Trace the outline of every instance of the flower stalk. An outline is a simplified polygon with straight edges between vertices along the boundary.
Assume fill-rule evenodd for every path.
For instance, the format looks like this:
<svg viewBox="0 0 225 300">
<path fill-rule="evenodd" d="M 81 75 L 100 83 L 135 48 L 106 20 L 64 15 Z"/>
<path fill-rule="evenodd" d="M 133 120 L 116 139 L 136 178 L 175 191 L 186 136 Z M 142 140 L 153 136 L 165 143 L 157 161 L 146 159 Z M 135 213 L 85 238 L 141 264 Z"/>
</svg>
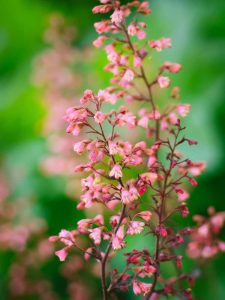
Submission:
<svg viewBox="0 0 225 300">
<path fill-rule="evenodd" d="M 190 282 L 194 275 L 182 272 L 182 256 L 176 254 L 175 249 L 185 242 L 185 238 L 192 231 L 188 228 L 180 228 L 179 224 L 173 225 L 172 218 L 175 214 L 179 214 L 181 219 L 187 217 L 188 213 L 187 201 L 189 194 L 186 189 L 188 184 L 196 187 L 197 183 L 194 177 L 200 175 L 206 166 L 201 162 L 193 162 L 183 156 L 178 148 L 183 144 L 194 145 L 196 141 L 186 138 L 184 134 L 185 127 L 181 126 L 181 119 L 189 113 L 190 105 L 179 103 L 179 88 L 173 85 L 170 75 L 178 73 L 181 69 L 181 64 L 166 61 L 156 72 L 149 72 L 149 57 L 165 49 L 171 48 L 171 38 L 163 38 L 156 40 L 148 40 L 146 30 L 147 24 L 141 19 L 151 13 L 147 1 L 131 1 L 124 5 L 117 0 L 100 0 L 101 4 L 93 8 L 93 13 L 110 14 L 110 17 L 94 24 L 96 30 L 100 35 L 93 43 L 95 47 L 104 47 L 109 61 L 104 70 L 112 72 L 111 86 L 97 92 L 86 90 L 80 100 L 80 106 L 69 108 L 66 113 L 65 119 L 68 124 L 67 132 L 77 137 L 84 129 L 88 130 L 88 138 L 75 143 L 74 150 L 78 155 L 88 152 L 88 163 L 76 166 L 75 171 L 88 173 L 88 177 L 81 179 L 82 193 L 77 209 L 88 209 L 101 206 L 110 213 L 109 226 L 107 218 L 100 214 L 93 218 L 80 220 L 77 229 L 73 231 L 62 230 L 57 237 L 51 237 L 53 241 L 59 240 L 66 246 L 56 253 L 62 261 L 66 259 L 68 253 L 78 246 L 81 238 L 86 235 L 91 244 L 84 251 L 85 260 L 94 255 L 97 263 L 101 265 L 101 278 L 103 299 L 107 300 L 118 290 L 126 293 L 131 285 L 135 295 L 143 295 L 145 300 L 151 300 L 170 295 L 192 299 L 191 291 L 184 282 Z M 125 259 L 124 269 L 120 271 L 116 268 L 108 271 L 109 263 L 116 254 L 127 246 L 127 236 L 142 235 L 152 235 L 155 242 L 155 249 L 135 249 L 124 253 Z M 165 278 L 161 267 L 164 262 L 172 262 L 178 270 L 174 277 Z M 122 135 L 120 128 L 128 129 L 126 136 Z M 164 95 L 165 100 L 160 100 L 160 93 Z M 112 105 L 112 109 L 107 112 L 108 105 Z M 138 138 L 132 136 L 136 130 Z"/>
</svg>

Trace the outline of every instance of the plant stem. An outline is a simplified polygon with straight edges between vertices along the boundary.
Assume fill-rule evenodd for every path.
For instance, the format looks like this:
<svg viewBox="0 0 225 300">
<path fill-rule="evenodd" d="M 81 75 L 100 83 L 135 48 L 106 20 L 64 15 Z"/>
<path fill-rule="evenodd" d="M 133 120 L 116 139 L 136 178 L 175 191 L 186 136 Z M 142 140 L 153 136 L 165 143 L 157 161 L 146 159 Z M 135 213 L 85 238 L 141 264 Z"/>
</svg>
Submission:
<svg viewBox="0 0 225 300">
<path fill-rule="evenodd" d="M 102 260 L 101 271 L 101 277 L 103 293 L 103 298 L 104 300 L 108 300 L 109 298 L 108 299 L 109 294 L 107 290 L 106 277 L 106 263 L 109 255 L 112 248 L 112 240 L 111 240 L 106 249 L 105 255 L 104 256 Z M 123 206 L 119 221 L 115 229 L 114 233 L 116 234 L 120 226 L 125 215 L 126 209 L 126 205 L 123 205 Z"/>
</svg>

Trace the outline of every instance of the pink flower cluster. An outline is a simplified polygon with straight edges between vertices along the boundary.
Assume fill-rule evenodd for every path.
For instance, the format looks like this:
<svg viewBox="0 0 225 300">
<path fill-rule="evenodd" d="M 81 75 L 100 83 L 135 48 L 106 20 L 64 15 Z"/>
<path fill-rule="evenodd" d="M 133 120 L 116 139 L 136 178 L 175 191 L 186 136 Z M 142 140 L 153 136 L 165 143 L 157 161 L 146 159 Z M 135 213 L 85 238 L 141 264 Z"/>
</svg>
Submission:
<svg viewBox="0 0 225 300">
<path fill-rule="evenodd" d="M 41 169 L 45 175 L 64 175 L 66 176 L 73 174 L 73 170 L 71 166 L 74 159 L 72 155 L 71 146 L 71 136 L 65 138 L 64 129 L 64 123 L 62 116 L 68 106 L 76 101 L 79 102 L 79 97 L 76 97 L 81 84 L 81 75 L 74 71 L 74 66 L 76 69 L 76 63 L 81 60 L 84 51 L 88 57 L 87 49 L 83 49 L 82 54 L 78 49 L 74 48 L 75 35 L 75 31 L 74 27 L 70 26 L 65 18 L 61 14 L 55 13 L 49 17 L 49 24 L 44 36 L 45 40 L 48 44 L 48 48 L 43 51 L 35 58 L 34 65 L 34 81 L 36 85 L 42 88 L 44 93 L 43 100 L 46 111 L 46 117 L 43 126 L 43 133 L 47 139 L 47 143 L 49 154 L 41 161 Z"/>
<path fill-rule="evenodd" d="M 29 198 L 15 198 L 14 195 L 13 190 L 9 183 L 11 181 L 0 171 L 0 249 L 1 257 L 5 258 L 10 255 L 12 258 L 7 264 L 4 269 L 5 280 L 4 285 L 4 289 L 8 299 L 24 299 L 32 297 L 37 297 L 44 300 L 59 300 L 57 295 L 53 290 L 52 282 L 43 274 L 38 273 L 48 260 L 53 255 L 54 251 L 46 236 L 47 226 L 45 220 L 38 218 L 32 213 L 31 214 L 30 203 L 34 200 Z M 35 274 L 37 276 L 30 276 L 30 274 Z M 24 216 L 24 211 L 26 211 L 26 216 Z"/>
<path fill-rule="evenodd" d="M 183 219 L 189 214 L 187 203 L 188 196 L 187 185 L 197 186 L 197 182 L 194 177 L 200 175 L 206 165 L 202 162 L 194 162 L 185 158 L 178 149 L 181 144 L 196 145 L 196 141 L 186 138 L 183 132 L 185 128 L 181 124 L 181 118 L 189 114 L 190 105 L 178 103 L 179 95 L 179 88 L 173 85 L 170 73 L 177 73 L 182 69 L 179 63 L 165 62 L 156 72 L 149 75 L 147 68 L 148 62 L 147 57 L 172 46 L 170 37 L 148 42 L 145 30 L 147 23 L 137 21 L 139 15 L 148 16 L 151 12 L 147 1 L 131 1 L 124 5 L 117 0 L 100 0 L 101 4 L 93 8 L 93 13 L 110 13 L 111 17 L 94 24 L 97 33 L 101 34 L 94 42 L 94 46 L 99 47 L 104 46 L 109 62 L 104 69 L 112 73 L 111 86 L 97 91 L 86 90 L 80 100 L 80 105 L 68 109 L 64 119 L 68 123 L 67 132 L 78 137 L 83 131 L 87 136 L 74 144 L 74 151 L 79 155 L 86 153 L 88 161 L 75 167 L 75 172 L 83 172 L 88 174 L 81 180 L 82 192 L 77 209 L 104 207 L 109 218 L 99 214 L 95 217 L 78 221 L 77 228 L 72 231 L 62 230 L 58 236 L 50 237 L 51 241 L 61 241 L 63 248 L 55 253 L 63 262 L 73 247 L 84 252 L 84 259 L 94 258 L 100 264 L 103 295 L 105 300 L 117 290 L 126 292 L 131 285 L 135 295 L 144 295 L 144 299 L 158 299 L 162 296 L 176 295 L 181 298 L 192 299 L 191 292 L 184 281 L 191 283 L 193 276 L 182 271 L 182 256 L 175 253 L 174 249 L 180 246 L 191 232 L 190 228 L 180 228 L 169 221 L 176 213 Z M 127 236 L 151 234 L 155 241 L 154 253 L 147 249 L 135 249 L 125 254 L 125 266 L 122 272 L 116 268 L 108 271 L 109 262 L 122 248 L 126 248 L 128 242 Z M 168 279 L 161 273 L 161 265 L 165 262 L 175 264 L 180 275 Z M 166 106 L 154 99 L 162 89 L 167 91 L 169 100 Z M 135 142 L 123 137 L 124 132 L 138 132 L 140 136 L 146 136 Z M 84 235 L 89 239 L 89 245 L 84 249 L 81 241 Z M 136 103 L 135 112 L 128 103 Z M 106 110 L 110 105 L 114 105 L 111 110 Z"/>
<path fill-rule="evenodd" d="M 220 212 L 216 213 L 213 207 L 208 208 L 209 217 L 205 217 L 203 216 L 197 215 L 193 217 L 194 220 L 197 224 L 196 228 L 194 228 L 191 236 L 191 240 L 188 245 L 187 253 L 191 258 L 196 259 L 203 259 L 203 260 L 211 258 L 218 254 L 218 253 L 225 252 L 225 242 L 220 239 L 219 236 L 225 225 L 225 212 Z"/>
</svg>

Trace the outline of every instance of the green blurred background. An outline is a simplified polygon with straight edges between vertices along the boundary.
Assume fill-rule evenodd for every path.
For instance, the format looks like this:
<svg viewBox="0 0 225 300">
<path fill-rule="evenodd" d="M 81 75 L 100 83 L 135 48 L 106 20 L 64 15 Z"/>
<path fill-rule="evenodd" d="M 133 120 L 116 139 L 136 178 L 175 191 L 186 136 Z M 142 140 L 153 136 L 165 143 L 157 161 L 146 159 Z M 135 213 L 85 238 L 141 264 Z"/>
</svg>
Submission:
<svg viewBox="0 0 225 300">
<path fill-rule="evenodd" d="M 74 200 L 65 193 L 67 177 L 63 176 L 45 176 L 40 169 L 40 162 L 48 154 L 47 139 L 42 130 L 48 111 L 45 104 L 46 99 L 43 89 L 36 86 L 32 80 L 34 72 L 34 58 L 48 47 L 42 38 L 47 27 L 49 15 L 55 12 L 61 13 L 71 25 L 78 29 L 74 46 L 81 51 L 80 61 L 73 70 L 79 74 L 85 74 L 77 94 L 82 94 L 82 88 L 95 87 L 103 88 L 108 85 L 109 76 L 104 73 L 103 69 L 106 59 L 103 52 L 91 48 L 92 55 L 82 50 L 91 46 L 92 41 L 96 35 L 92 25 L 100 16 L 92 16 L 91 9 L 97 2 L 93 0 L 10 0 L 1 2 L 0 17 L 0 156 L 0 169 L 5 175 L 10 191 L 7 201 L 17 203 L 18 199 L 24 198 L 29 199 L 27 211 L 16 217 L 23 220 L 27 216 L 45 219 L 47 225 L 46 236 L 58 233 L 61 228 L 73 228 L 82 213 L 76 212 Z M 162 59 L 177 61 L 183 65 L 183 70 L 176 79 L 181 88 L 182 101 L 192 103 L 192 112 L 186 121 L 189 136 L 199 141 L 199 146 L 190 149 L 189 157 L 195 160 L 203 160 L 207 162 L 207 169 L 199 181 L 199 185 L 193 192 L 189 201 L 191 214 L 206 214 L 207 206 L 212 205 L 219 211 L 225 209 L 225 192 L 224 188 L 225 178 L 225 58 L 224 54 L 225 46 L 225 1 L 216 0 L 207 3 L 203 0 L 152 0 L 150 4 L 153 12 L 149 19 L 148 30 L 151 38 L 172 36 L 173 48 L 169 51 L 161 54 Z M 195 300 L 225 299 L 225 256 L 219 256 L 204 266 L 204 271 L 194 288 Z M 69 299 L 67 288 L 68 280 L 62 277 L 59 271 L 61 267 L 57 259 L 53 256 L 37 273 L 51 282 L 53 291 L 58 294 L 58 299 Z M 18 258 L 14 251 L 0 250 L 0 299 L 43 299 L 34 294 L 27 296 L 13 296 L 8 292 L 9 268 Z M 99 280 L 95 278 L 90 285 L 95 292 L 93 299 L 100 299 L 97 286 Z M 192 262 L 186 261 L 185 265 L 188 269 Z M 187 223 L 192 224 L 191 218 Z"/>
</svg>

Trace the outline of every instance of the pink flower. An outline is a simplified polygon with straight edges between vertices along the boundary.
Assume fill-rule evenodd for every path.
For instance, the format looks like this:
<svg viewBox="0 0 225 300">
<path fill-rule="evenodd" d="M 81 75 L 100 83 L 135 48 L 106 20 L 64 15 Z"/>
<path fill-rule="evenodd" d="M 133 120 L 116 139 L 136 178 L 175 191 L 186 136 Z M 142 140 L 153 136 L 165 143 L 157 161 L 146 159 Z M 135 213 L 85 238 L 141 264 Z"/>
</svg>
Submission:
<svg viewBox="0 0 225 300">
<path fill-rule="evenodd" d="M 185 205 L 187 204 L 183 204 L 177 209 L 179 210 L 182 217 L 185 218 L 189 215 L 189 211 L 187 206 Z"/>
<path fill-rule="evenodd" d="M 143 116 L 140 120 L 139 118 L 138 125 L 140 126 L 147 129 L 148 128 L 149 118 L 147 116 Z"/>
<path fill-rule="evenodd" d="M 116 250 L 123 248 L 125 246 L 124 237 L 124 226 L 120 226 L 116 234 L 113 235 L 112 244 L 113 249 Z"/>
<path fill-rule="evenodd" d="M 119 215 L 113 215 L 110 219 L 110 224 L 114 227 L 116 227 L 119 221 L 120 217 Z"/>
<path fill-rule="evenodd" d="M 84 254 L 84 258 L 86 261 L 90 259 L 91 256 L 94 249 L 91 247 L 89 248 L 87 248 Z"/>
<path fill-rule="evenodd" d="M 80 131 L 80 126 L 82 126 L 87 120 L 87 110 L 81 107 L 72 107 L 68 109 L 67 109 L 65 117 L 64 116 L 65 120 L 69 123 L 69 126 L 67 128 L 67 133 L 71 133 L 75 135 L 78 135 Z"/>
<path fill-rule="evenodd" d="M 138 199 L 139 195 L 137 188 L 133 186 L 132 185 L 129 189 L 129 192 L 131 201 L 134 201 Z"/>
<path fill-rule="evenodd" d="M 154 165 L 157 161 L 156 157 L 154 156 L 150 156 L 148 160 L 148 163 L 147 164 L 149 168 L 153 166 L 154 166 Z"/>
<path fill-rule="evenodd" d="M 130 24 L 128 27 L 128 33 L 131 37 L 132 36 L 136 35 L 137 31 L 137 27 L 133 24 Z"/>
<path fill-rule="evenodd" d="M 100 102 L 104 102 L 108 100 L 109 97 L 110 99 L 110 95 L 108 91 L 106 90 L 99 90 L 98 95 L 98 99 Z"/>
<path fill-rule="evenodd" d="M 102 215 L 100 214 L 98 214 L 98 216 L 97 214 L 93 220 L 94 224 L 99 225 L 97 226 L 102 226 L 104 223 L 104 219 Z"/>
<path fill-rule="evenodd" d="M 122 126 L 127 125 L 129 129 L 130 128 L 131 128 L 135 127 L 136 123 L 136 116 L 131 113 L 127 112 L 121 112 L 123 113 L 119 113 L 116 117 L 115 123 L 119 125 L 120 126 Z"/>
<path fill-rule="evenodd" d="M 153 110 L 150 114 L 150 118 L 155 120 L 159 120 L 161 116 L 160 112 L 157 110 Z"/>
<path fill-rule="evenodd" d="M 219 249 L 223 252 L 225 252 L 225 242 L 221 241 L 219 241 L 218 244 Z"/>
<path fill-rule="evenodd" d="M 92 167 L 92 163 L 87 163 L 89 164 L 78 165 L 75 167 L 74 172 L 84 172 L 82 171 L 86 172 L 89 172 L 90 171 Z"/>
<path fill-rule="evenodd" d="M 150 262 L 145 261 L 143 266 L 136 268 L 135 271 L 138 276 L 142 278 L 149 277 L 150 277 L 156 272 L 156 268 L 149 263 Z"/>
<path fill-rule="evenodd" d="M 148 293 L 152 285 L 153 284 L 147 283 L 142 282 L 135 280 L 133 282 L 133 290 L 135 295 L 137 295 L 144 294 L 144 295 Z"/>
<path fill-rule="evenodd" d="M 165 62 L 162 67 L 162 70 L 166 70 L 170 72 L 171 73 L 177 73 L 181 70 L 182 66 L 180 64 L 168 62 Z"/>
<path fill-rule="evenodd" d="M 152 292 L 151 298 L 150 296 L 149 300 L 159 300 L 159 294 L 155 292 L 153 294 Z"/>
<path fill-rule="evenodd" d="M 142 63 L 142 60 L 139 56 L 135 55 L 134 58 L 134 67 L 137 68 L 141 67 Z"/>
<path fill-rule="evenodd" d="M 93 43 L 93 45 L 97 48 L 101 47 L 104 43 L 104 42 L 106 39 L 106 37 L 102 35 L 103 36 L 99 36 Z"/>
<path fill-rule="evenodd" d="M 96 228 L 92 229 L 89 229 L 90 235 L 89 235 L 92 240 L 93 238 L 93 240 L 95 244 L 96 245 L 100 245 L 101 241 L 101 239 L 102 229 L 100 228 Z"/>
<path fill-rule="evenodd" d="M 195 140 L 191 139 L 186 139 L 186 141 L 187 141 L 189 145 L 196 145 L 199 143 Z"/>
<path fill-rule="evenodd" d="M 112 9 L 112 5 L 97 5 L 99 6 L 95 6 L 92 10 L 92 11 L 94 14 L 99 13 L 107 13 Z"/>
<path fill-rule="evenodd" d="M 91 219 L 83 219 L 79 221 L 78 220 L 77 226 L 78 224 L 78 230 L 82 233 L 88 233 L 88 229 L 91 223 Z"/>
<path fill-rule="evenodd" d="M 144 222 L 132 221 L 130 223 L 129 221 L 127 232 L 128 235 L 133 235 L 141 233 L 144 229 L 145 224 Z"/>
<path fill-rule="evenodd" d="M 176 109 L 179 115 L 183 117 L 187 116 L 190 110 L 191 105 L 189 104 L 180 104 L 176 106 Z"/>
<path fill-rule="evenodd" d="M 80 133 L 80 126 L 79 126 L 75 124 L 74 125 L 70 124 L 69 125 L 66 130 L 67 133 L 71 133 L 75 136 L 78 136 Z"/>
<path fill-rule="evenodd" d="M 115 177 L 113 178 L 118 179 L 122 177 L 122 171 L 120 166 L 116 164 L 117 165 L 114 165 L 109 174 L 110 177 Z"/>
<path fill-rule="evenodd" d="M 98 99 L 101 103 L 104 102 L 108 102 L 112 104 L 115 104 L 117 100 L 117 98 L 115 94 L 110 94 L 110 92 L 106 89 L 104 90 L 99 90 L 98 95 Z"/>
<path fill-rule="evenodd" d="M 116 227 L 118 224 L 120 219 L 120 215 L 118 213 L 117 215 L 113 215 L 110 219 L 110 224 L 114 227 Z M 126 224 L 127 220 L 125 217 L 122 221 L 122 224 Z"/>
<path fill-rule="evenodd" d="M 114 51 L 112 51 L 108 53 L 107 57 L 109 61 L 113 64 L 117 64 L 120 58 L 118 54 Z"/>
<path fill-rule="evenodd" d="M 153 185 L 156 180 L 158 179 L 158 177 L 157 173 L 149 172 L 145 173 L 144 173 L 140 175 L 140 178 L 145 182 L 149 184 Z"/>
<path fill-rule="evenodd" d="M 124 15 L 122 11 L 123 10 L 120 10 L 116 9 L 113 14 L 112 14 L 110 18 L 111 18 L 112 23 L 115 23 L 116 25 L 120 25 L 120 23 L 122 23 L 124 19 Z"/>
<path fill-rule="evenodd" d="M 146 36 L 146 32 L 143 30 L 138 30 L 137 32 L 137 36 L 139 40 L 143 40 Z"/>
<path fill-rule="evenodd" d="M 100 215 L 98 215 L 93 219 L 81 219 L 81 220 L 77 222 L 79 232 L 83 233 L 85 234 L 89 232 L 89 227 L 94 224 L 100 226 L 102 226 L 104 224 L 104 220 L 102 215 L 98 214 Z M 92 186 L 92 185 L 93 184 L 89 185 Z"/>
<path fill-rule="evenodd" d="M 147 222 L 151 219 L 152 213 L 149 211 L 143 211 L 139 213 L 136 215 L 136 216 L 141 218 Z"/>
<path fill-rule="evenodd" d="M 157 229 L 158 234 L 163 237 L 165 237 L 169 234 L 168 233 L 164 225 L 159 225 Z"/>
<path fill-rule="evenodd" d="M 157 79 L 158 85 L 159 83 L 160 88 L 165 88 L 169 87 L 170 83 L 170 79 L 167 77 L 163 76 L 159 76 Z"/>
<path fill-rule="evenodd" d="M 74 244 L 75 240 L 74 232 L 73 231 L 69 231 L 64 229 L 62 229 L 59 234 L 59 238 L 61 242 L 65 244 L 67 246 L 72 246 Z"/>
<path fill-rule="evenodd" d="M 140 5 L 138 9 L 138 11 L 142 14 L 146 16 L 147 15 L 151 13 L 151 10 L 149 8 L 149 2 L 147 1 L 142 1 L 144 2 L 140 3 Z"/>
<path fill-rule="evenodd" d="M 203 162 L 195 162 L 197 163 L 192 163 L 188 169 L 188 171 L 189 171 L 191 175 L 195 176 L 199 176 L 204 170 L 206 168 L 206 164 Z"/>
<path fill-rule="evenodd" d="M 92 152 L 91 150 L 88 156 L 89 159 L 94 163 L 101 161 L 102 161 L 102 158 L 103 160 L 105 154 L 104 153 L 103 151 L 97 148 L 95 148 L 95 150 L 94 148 Z"/>
<path fill-rule="evenodd" d="M 82 187 L 89 188 L 93 186 L 95 177 L 93 176 L 89 176 L 87 177 L 82 179 L 81 182 Z"/>
<path fill-rule="evenodd" d="M 110 155 L 116 155 L 118 153 L 119 149 L 116 143 L 111 141 L 108 141 L 108 143 L 109 151 Z"/>
<path fill-rule="evenodd" d="M 168 119 L 169 123 L 174 125 L 177 124 L 178 120 L 178 119 L 177 115 L 173 112 L 171 112 L 170 114 L 169 112 Z"/>
<path fill-rule="evenodd" d="M 171 48 L 172 47 L 171 42 L 171 38 L 161 38 L 160 42 L 161 40 L 161 44 L 163 49 L 166 48 Z"/>
<path fill-rule="evenodd" d="M 124 66 L 127 66 L 129 62 L 128 61 L 128 57 L 124 55 L 123 55 L 121 56 L 120 57 L 120 64 Z"/>
<path fill-rule="evenodd" d="M 213 246 L 205 245 L 207 246 L 203 247 L 202 252 L 201 254 L 203 258 L 209 258 L 217 254 L 218 253 L 218 249 L 217 247 L 212 245 Z"/>
<path fill-rule="evenodd" d="M 210 219 L 211 226 L 212 224 L 212 229 L 215 234 L 218 234 L 222 228 L 225 222 L 225 215 L 223 213 L 219 213 L 216 215 L 212 216 L 211 221 Z"/>
<path fill-rule="evenodd" d="M 121 199 L 124 204 L 130 204 L 131 203 L 131 199 L 130 194 L 128 190 L 123 189 L 121 193 Z"/>
<path fill-rule="evenodd" d="M 176 264 L 178 268 L 181 268 L 182 266 L 182 256 L 177 256 L 176 259 Z"/>
<path fill-rule="evenodd" d="M 171 39 L 169 38 L 161 38 L 160 40 L 156 40 L 152 41 L 149 42 L 149 46 L 152 48 L 154 48 L 158 51 L 162 51 L 160 50 L 167 48 L 171 48 Z"/>
<path fill-rule="evenodd" d="M 197 231 L 199 236 L 205 238 L 207 238 L 209 234 L 209 226 L 208 224 L 204 224 L 200 226 Z"/>
<path fill-rule="evenodd" d="M 109 29 L 109 21 L 107 20 L 103 20 L 105 21 L 98 22 L 94 24 L 95 30 L 96 28 L 97 33 L 102 34 L 100 33 L 107 32 Z"/>
<path fill-rule="evenodd" d="M 126 82 L 130 82 L 133 81 L 134 77 L 134 73 L 131 69 L 127 69 L 124 74 L 122 79 L 126 81 Z"/>
<path fill-rule="evenodd" d="M 198 185 L 197 181 L 193 178 L 189 178 L 188 180 L 191 184 L 193 186 L 197 186 Z"/>
<path fill-rule="evenodd" d="M 178 200 L 182 202 L 182 201 L 186 201 L 189 197 L 189 193 L 183 189 L 181 188 L 175 189 L 176 193 L 177 191 L 178 196 Z"/>
<path fill-rule="evenodd" d="M 55 242 L 59 240 L 59 237 L 57 236 L 50 236 L 49 239 L 50 242 Z"/>
<path fill-rule="evenodd" d="M 64 248 L 60 250 L 55 252 L 55 255 L 58 256 L 59 260 L 61 261 L 65 261 L 65 260 L 68 255 L 68 253 L 67 248 Z"/>
<path fill-rule="evenodd" d="M 107 116 L 107 115 L 99 111 L 97 111 L 94 116 L 95 122 L 99 124 L 101 124 L 106 120 Z"/>
<path fill-rule="evenodd" d="M 92 91 L 90 90 L 85 90 L 83 97 L 80 99 L 80 103 L 83 105 L 86 104 L 89 100 L 94 98 L 94 95 Z"/>
<path fill-rule="evenodd" d="M 74 144 L 73 149 L 77 154 L 82 154 L 84 150 L 87 143 L 87 140 L 83 140 L 85 141 L 81 141 Z"/>
</svg>

